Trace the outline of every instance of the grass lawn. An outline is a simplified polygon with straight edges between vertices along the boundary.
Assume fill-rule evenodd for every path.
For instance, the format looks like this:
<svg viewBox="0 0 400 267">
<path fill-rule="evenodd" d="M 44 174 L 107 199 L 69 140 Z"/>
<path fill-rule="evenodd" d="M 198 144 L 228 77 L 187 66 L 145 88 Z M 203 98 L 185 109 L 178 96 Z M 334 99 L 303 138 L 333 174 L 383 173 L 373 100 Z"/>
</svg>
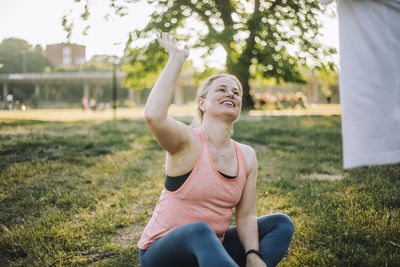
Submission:
<svg viewBox="0 0 400 267">
<path fill-rule="evenodd" d="M 50 265 L 139 266 L 136 243 L 144 226 L 150 217 L 163 185 L 165 153 L 161 150 L 142 120 L 124 120 L 113 121 L 89 121 L 59 122 L 24 120 L 12 120 L 0 123 L 0 266 Z M 279 266 L 400 266 L 400 165 L 361 168 L 348 171 L 342 170 L 340 116 L 300 116 L 296 117 L 266 117 L 258 120 L 240 120 L 235 126 L 234 139 L 255 147 L 259 162 L 259 174 L 257 192 L 257 211 L 259 216 L 277 212 L 288 214 L 294 221 L 296 229 L 290 250 Z"/>
</svg>

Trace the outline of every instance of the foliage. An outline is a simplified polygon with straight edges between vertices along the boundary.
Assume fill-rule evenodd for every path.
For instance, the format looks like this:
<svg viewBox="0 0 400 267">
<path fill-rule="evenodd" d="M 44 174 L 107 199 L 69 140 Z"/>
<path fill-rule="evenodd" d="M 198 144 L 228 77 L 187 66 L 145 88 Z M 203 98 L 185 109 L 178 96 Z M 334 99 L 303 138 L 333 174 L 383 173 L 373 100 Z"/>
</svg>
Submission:
<svg viewBox="0 0 400 267">
<path fill-rule="evenodd" d="M 335 68 L 332 69 L 328 68 L 320 68 L 314 70 L 314 75 L 315 75 L 320 78 L 321 82 L 321 90 L 325 97 L 330 97 L 331 99 L 334 94 L 338 99 L 339 97 L 339 83 L 338 70 Z"/>
<path fill-rule="evenodd" d="M 26 41 L 21 39 L 15 38 L 9 38 L 3 40 L 0 44 L 0 64 L 4 64 L 2 68 L 0 68 L 0 73 L 22 73 L 24 70 L 24 63 L 25 65 L 25 72 L 42 72 L 47 68 L 53 66 L 49 60 L 45 55 L 43 49 L 39 44 L 34 47 Z"/>
<path fill-rule="evenodd" d="M 127 75 L 125 81 L 125 87 L 137 89 L 148 88 L 152 87 L 156 80 L 158 75 L 161 71 L 165 64 L 168 58 L 162 47 L 161 47 L 155 42 L 149 43 L 149 49 L 138 48 L 134 49 L 135 48 L 128 49 L 127 57 L 131 59 L 129 63 L 124 65 L 123 68 L 124 71 Z"/>
<path fill-rule="evenodd" d="M 143 120 L 58 122 L 32 121 L 12 121 L 0 123 L 0 256 L 0 266 L 58 265 L 139 266 L 136 242 L 149 218 L 163 186 L 165 153 L 156 142 Z M 347 171 L 342 170 L 340 117 L 305 116 L 301 117 L 268 117 L 255 120 L 240 120 L 235 124 L 234 139 L 254 147 L 259 161 L 259 170 L 257 186 L 257 215 L 281 212 L 289 215 L 295 223 L 295 234 L 287 255 L 279 266 L 400 266 L 400 165 L 393 165 L 362 168 Z M 116 241 L 121 234 L 130 232 L 132 228 L 133 235 L 124 235 L 127 244 Z M 113 255 L 102 260 L 101 255 Z"/>
<path fill-rule="evenodd" d="M 123 70 L 127 75 L 124 84 L 124 88 L 131 88 L 138 90 L 145 88 L 151 88 L 157 80 L 159 74 L 165 65 L 168 58 L 162 47 L 161 47 L 155 42 L 150 43 L 151 48 L 146 51 L 142 48 L 131 48 L 127 49 L 127 57 L 130 58 L 129 62 L 123 65 Z M 200 73 L 193 66 L 193 62 L 190 60 L 186 60 L 182 68 L 182 72 L 191 74 L 195 76 L 196 81 L 202 80 L 207 77 L 205 74 L 213 74 L 217 72 L 217 70 L 212 68 Z M 150 65 L 149 63 L 149 58 L 152 58 Z"/>
<path fill-rule="evenodd" d="M 203 81 L 210 76 L 215 74 L 222 73 L 222 71 L 216 68 L 211 67 L 207 67 L 209 68 L 206 68 L 202 71 L 197 71 L 194 73 L 194 77 L 197 83 L 199 83 Z"/>
<path fill-rule="evenodd" d="M 249 79 L 260 73 L 265 78 L 273 78 L 279 81 L 303 82 L 299 69 L 299 65 L 306 64 L 316 66 L 324 64 L 325 56 L 331 53 L 335 53 L 334 49 L 327 49 L 321 46 L 318 40 L 320 25 L 318 20 L 321 10 L 316 0 L 299 1 L 273 0 L 235 1 L 231 0 L 206 0 L 202 1 L 164 0 L 146 0 L 155 7 L 147 26 L 142 30 L 132 33 L 129 41 L 135 41 L 150 38 L 160 31 L 173 33 L 181 39 L 193 43 L 193 47 L 207 47 L 210 55 L 218 46 L 223 47 L 227 55 L 226 60 L 227 71 L 236 75 L 242 83 L 244 88 L 244 107 L 251 107 L 253 103 L 250 93 Z M 132 65 L 142 62 L 145 66 L 136 66 L 128 69 L 131 82 L 140 84 L 146 80 L 147 75 L 152 77 L 163 65 L 165 58 L 161 54 L 161 49 L 153 42 L 149 42 L 146 46 L 133 52 Z M 113 10 L 124 10 L 124 5 L 137 2 L 133 0 L 120 1 L 120 6 L 116 1 L 110 0 Z M 83 14 L 91 13 L 86 0 Z M 68 33 L 72 32 L 72 28 L 65 27 Z M 135 57 L 141 58 L 139 62 Z"/>
<path fill-rule="evenodd" d="M 109 71 L 113 69 L 113 64 L 118 64 L 121 60 L 121 58 L 111 55 L 104 54 L 100 55 L 93 55 L 90 59 L 90 60 L 85 63 L 83 67 L 85 71 L 92 70 L 109 70 Z"/>
<path fill-rule="evenodd" d="M 93 55 L 90 59 L 89 61 L 82 65 L 68 66 L 60 66 L 58 67 L 53 71 L 58 72 L 74 72 L 83 71 L 87 72 L 104 71 L 108 71 L 108 72 L 113 70 L 113 64 L 118 63 L 123 59 L 113 55 L 102 54 L 100 55 Z"/>
</svg>

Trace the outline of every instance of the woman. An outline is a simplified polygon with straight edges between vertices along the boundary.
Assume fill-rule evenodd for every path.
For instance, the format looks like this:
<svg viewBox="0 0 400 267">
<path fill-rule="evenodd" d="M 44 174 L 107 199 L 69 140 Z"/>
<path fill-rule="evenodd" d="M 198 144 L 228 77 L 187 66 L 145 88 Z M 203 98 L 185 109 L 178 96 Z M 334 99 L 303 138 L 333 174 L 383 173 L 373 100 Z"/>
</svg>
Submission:
<svg viewBox="0 0 400 267">
<path fill-rule="evenodd" d="M 257 168 L 257 159 L 254 150 L 250 147 L 231 140 L 232 125 L 240 116 L 242 89 L 241 84 L 235 76 L 226 74 L 212 76 L 199 88 L 196 100 L 199 118 L 195 124 L 196 128 L 191 128 L 167 115 L 167 111 L 172 99 L 174 89 L 184 62 L 189 54 L 189 49 L 186 45 L 183 49 L 178 48 L 175 39 L 164 32 L 158 39 L 159 43 L 170 53 L 168 62 L 151 92 L 145 108 L 145 118 L 147 123 L 160 145 L 167 151 L 165 187 L 150 220 L 143 233 L 138 245 L 140 249 L 140 262 L 143 267 L 186 266 L 275 266 L 287 251 L 293 232 L 293 224 L 287 216 L 280 214 L 265 216 L 257 220 L 255 206 Z M 236 226 L 228 228 L 233 208 L 235 208 Z"/>
</svg>

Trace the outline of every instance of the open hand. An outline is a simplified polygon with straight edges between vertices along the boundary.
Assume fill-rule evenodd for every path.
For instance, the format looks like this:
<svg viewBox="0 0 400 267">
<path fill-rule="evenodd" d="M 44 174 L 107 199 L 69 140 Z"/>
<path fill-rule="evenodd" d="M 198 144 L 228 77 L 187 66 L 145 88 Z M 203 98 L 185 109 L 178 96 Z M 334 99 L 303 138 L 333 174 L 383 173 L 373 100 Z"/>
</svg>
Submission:
<svg viewBox="0 0 400 267">
<path fill-rule="evenodd" d="M 157 38 L 158 42 L 163 46 L 170 55 L 175 54 L 184 56 L 184 58 L 187 58 L 189 54 L 189 48 L 186 44 L 183 49 L 179 48 L 178 46 L 175 38 L 167 33 L 162 32 L 161 37 L 158 33 Z"/>
</svg>

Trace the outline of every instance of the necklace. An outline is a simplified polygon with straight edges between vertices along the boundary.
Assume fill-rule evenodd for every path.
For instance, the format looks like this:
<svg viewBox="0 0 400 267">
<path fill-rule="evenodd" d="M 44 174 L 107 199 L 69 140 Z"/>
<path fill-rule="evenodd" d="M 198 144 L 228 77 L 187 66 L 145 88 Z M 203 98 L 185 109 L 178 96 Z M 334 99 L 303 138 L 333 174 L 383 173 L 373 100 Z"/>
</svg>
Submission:
<svg viewBox="0 0 400 267">
<path fill-rule="evenodd" d="M 224 162 L 228 160 L 229 158 L 228 156 L 230 152 L 232 142 L 231 144 L 230 139 L 229 140 L 229 144 L 226 148 L 220 149 L 216 146 L 216 142 L 213 140 L 212 136 L 208 134 L 208 130 L 206 128 L 202 131 L 205 135 L 206 139 L 207 139 L 210 141 L 207 143 L 211 144 L 211 149 L 217 157 L 220 160 Z M 209 147 L 210 149 L 210 144 Z"/>
<path fill-rule="evenodd" d="M 228 147 L 223 149 L 218 149 L 217 147 L 211 138 L 209 138 L 209 148 L 212 152 L 212 154 L 216 155 L 218 159 L 224 162 L 228 160 L 229 159 L 229 155 L 231 151 L 231 142 Z M 211 147 L 210 145 L 211 143 Z"/>
</svg>

